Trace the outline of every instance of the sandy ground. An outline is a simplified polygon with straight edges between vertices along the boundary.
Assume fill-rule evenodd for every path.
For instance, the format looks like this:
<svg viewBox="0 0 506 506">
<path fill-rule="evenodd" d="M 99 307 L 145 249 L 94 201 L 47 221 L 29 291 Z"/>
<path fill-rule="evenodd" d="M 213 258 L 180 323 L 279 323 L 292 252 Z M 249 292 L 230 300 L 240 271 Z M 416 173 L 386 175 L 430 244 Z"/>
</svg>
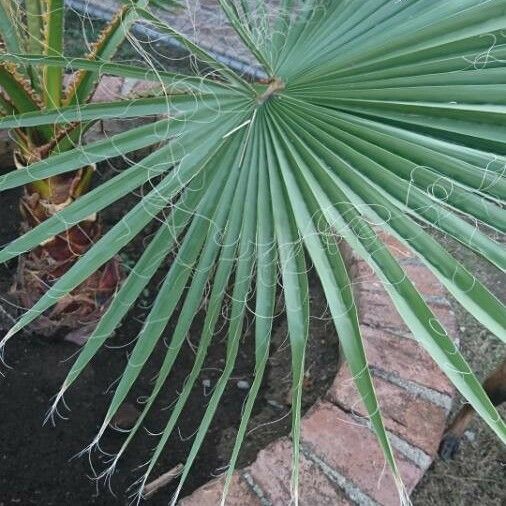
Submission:
<svg viewBox="0 0 506 506">
<path fill-rule="evenodd" d="M 436 461 L 416 489 L 412 497 L 414 506 L 436 505 L 497 506 L 506 504 L 506 450 L 483 421 L 476 419 L 470 427 L 461 445 L 460 452 L 452 462 Z M 461 350 L 481 379 L 505 357 L 506 351 L 504 345 L 479 324 L 479 323 L 455 302 L 455 308 L 461 331 Z M 485 261 L 480 260 L 472 253 L 454 243 L 448 243 L 449 250 L 462 262 L 504 302 L 506 298 L 506 276 Z M 463 399 L 459 395 L 454 402 L 454 412 L 463 404 Z M 506 413 L 506 405 L 502 405 L 500 412 L 504 419 Z"/>
</svg>

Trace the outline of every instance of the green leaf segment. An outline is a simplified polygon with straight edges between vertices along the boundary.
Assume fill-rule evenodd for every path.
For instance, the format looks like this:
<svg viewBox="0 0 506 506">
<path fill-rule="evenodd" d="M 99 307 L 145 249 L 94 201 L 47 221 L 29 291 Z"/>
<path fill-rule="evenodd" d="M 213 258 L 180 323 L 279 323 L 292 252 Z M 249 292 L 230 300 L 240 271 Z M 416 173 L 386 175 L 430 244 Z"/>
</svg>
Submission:
<svg viewBox="0 0 506 506">
<path fill-rule="evenodd" d="M 94 443 L 98 441 L 138 377 L 171 318 L 176 322 L 168 350 L 143 412 L 113 462 L 113 468 L 140 427 L 173 367 L 208 283 L 211 287 L 205 322 L 191 373 L 171 412 L 141 481 L 141 491 L 174 429 L 202 367 L 230 286 L 231 297 L 225 366 L 211 396 L 179 482 L 178 494 L 187 478 L 234 367 L 250 297 L 255 294 L 255 378 L 247 399 L 223 490 L 225 497 L 269 357 L 269 345 L 278 279 L 284 296 L 292 357 L 293 455 L 292 494 L 297 503 L 299 449 L 305 346 L 311 337 L 307 269 L 311 263 L 319 276 L 347 362 L 403 501 L 407 500 L 382 418 L 362 340 L 349 274 L 334 237 L 340 236 L 373 268 L 412 333 L 502 442 L 506 442 L 506 427 L 450 336 L 377 234 L 383 228 L 411 248 L 463 307 L 500 339 L 506 342 L 506 310 L 499 300 L 440 244 L 430 230 L 442 231 L 504 272 L 506 265 L 506 249 L 487 231 L 505 232 L 506 162 L 506 36 L 506 3 L 502 0 L 460 0 L 449 2 L 368 0 L 281 2 L 278 16 L 269 15 L 265 2 L 222 0 L 220 4 L 236 33 L 271 78 L 267 83 L 249 83 L 142 7 L 132 5 L 127 18 L 141 18 L 179 40 L 199 60 L 213 71 L 213 78 L 153 72 L 121 64 L 65 58 L 59 54 L 59 41 L 48 33 L 48 56 L 11 54 L 2 59 L 30 65 L 45 65 L 47 99 L 56 104 L 59 96 L 51 84 L 62 67 L 158 81 L 167 86 L 165 96 L 77 106 L 70 100 L 62 107 L 35 114 L 22 93 L 23 110 L 0 121 L 0 128 L 20 128 L 112 117 L 126 117 L 169 114 L 156 122 L 52 157 L 0 179 L 0 191 L 159 143 L 159 147 L 148 157 L 108 181 L 0 251 L 0 261 L 6 261 L 44 241 L 158 176 L 157 186 L 98 242 L 25 314 L 2 341 L 2 346 L 27 324 L 50 307 L 125 246 L 171 203 L 153 238 L 71 368 L 53 408 L 108 339 L 169 253 L 176 254 L 134 347 Z M 9 31 L 6 43 L 16 49 L 16 35 Z"/>
</svg>

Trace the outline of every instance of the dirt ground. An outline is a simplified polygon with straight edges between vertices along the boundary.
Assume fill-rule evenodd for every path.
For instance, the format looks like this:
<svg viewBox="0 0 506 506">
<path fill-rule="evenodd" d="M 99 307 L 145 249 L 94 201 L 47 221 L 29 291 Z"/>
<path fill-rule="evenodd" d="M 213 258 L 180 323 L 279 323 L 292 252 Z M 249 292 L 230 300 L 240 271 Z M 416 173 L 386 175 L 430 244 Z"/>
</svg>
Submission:
<svg viewBox="0 0 506 506">
<path fill-rule="evenodd" d="M 45 506 L 65 504 L 86 505 L 119 505 L 128 503 L 127 487 L 141 474 L 137 467 L 146 461 L 156 440 L 144 432 L 134 442 L 111 481 L 112 494 L 101 484 L 86 478 L 92 475 L 91 463 L 96 471 L 105 468 L 104 457 L 96 454 L 91 458 L 71 458 L 90 442 L 97 430 L 111 398 L 111 386 L 123 370 L 127 355 L 164 273 L 162 268 L 142 298 L 108 346 L 96 358 L 77 382 L 66 400 L 71 410 L 54 428 L 41 424 L 52 397 L 56 394 L 78 350 L 69 343 L 49 343 L 33 335 L 15 337 L 7 348 L 5 358 L 12 369 L 0 369 L 0 506 L 15 504 L 34 504 Z M 239 463 L 242 467 L 253 461 L 258 451 L 275 439 L 290 432 L 290 357 L 285 320 L 281 317 L 276 320 L 272 338 L 271 358 Z M 183 493 L 187 494 L 210 479 L 226 465 L 233 445 L 243 402 L 248 390 L 237 386 L 239 381 L 251 383 L 254 366 L 253 337 L 245 332 L 237 364 L 222 404 L 210 429 Z M 326 307 L 321 290 L 313 278 L 311 282 L 313 320 L 312 335 L 307 354 L 308 374 L 303 402 L 306 410 L 328 389 L 337 371 L 338 353 L 338 338 L 325 313 Z M 205 366 L 181 419 L 181 423 L 153 474 L 153 478 L 184 461 L 192 443 L 191 437 L 204 413 L 210 390 L 215 384 L 224 361 L 225 345 L 222 332 L 211 347 Z M 168 410 L 189 373 L 194 357 L 193 345 L 197 342 L 204 315 L 201 311 L 159 401 L 146 421 L 146 428 L 155 433 L 163 429 L 169 415 Z M 66 21 L 66 54 L 82 55 L 86 40 L 95 40 L 102 24 L 78 17 L 69 11 Z M 15 191 L 1 195 L 0 246 L 17 236 L 18 218 Z M 165 351 L 166 343 L 162 339 L 128 400 L 139 409 L 142 398 L 147 395 Z M 110 207 L 103 216 L 106 226 L 112 225 L 136 199 L 133 195 Z M 15 261 L 0 267 L 0 301 L 7 295 L 15 267 Z M 121 255 L 129 266 L 143 249 L 144 242 L 154 231 L 149 229 Z M 105 434 L 103 450 L 114 452 L 123 439 L 122 435 L 110 430 Z M 188 72 L 188 62 L 179 58 L 158 59 L 162 67 Z M 142 58 L 126 43 L 119 52 L 118 59 L 142 64 Z M 167 504 L 176 482 L 150 499 L 149 504 Z M 122 165 L 120 160 L 110 164 L 100 164 L 99 177 L 107 178 Z M 170 339 L 171 321 L 163 337 Z M 1 166 L 0 173 L 8 168 Z"/>
<path fill-rule="evenodd" d="M 414 506 L 444 505 L 467 506 L 501 506 L 506 504 L 506 449 L 487 426 L 480 419 L 475 419 L 468 431 L 461 445 L 460 451 L 455 459 L 450 462 L 436 460 L 414 492 L 412 498 Z M 505 346 L 485 329 L 471 316 L 458 305 L 454 305 L 460 328 L 461 350 L 479 377 L 484 378 L 506 355 Z M 457 244 L 447 241 L 448 249 L 462 262 L 502 300 L 506 302 L 506 275 L 501 275 L 497 269 Z M 454 403 L 453 414 L 462 404 L 462 398 L 458 395 Z M 502 416 L 506 417 L 506 404 L 499 409 Z"/>
<path fill-rule="evenodd" d="M 172 405 L 181 389 L 192 366 L 205 314 L 205 308 L 198 313 L 172 373 L 145 423 L 146 429 L 134 441 L 111 481 L 111 490 L 87 477 L 107 467 L 106 457 L 96 452 L 90 458 L 72 458 L 93 440 L 112 395 L 114 382 L 121 374 L 139 328 L 167 268 L 167 263 L 155 277 L 149 288 L 117 333 L 86 369 L 65 399 L 70 411 L 62 410 L 67 420 L 58 420 L 56 427 L 41 424 L 53 396 L 57 393 L 78 350 L 75 345 L 63 342 L 49 342 L 33 335 L 15 336 L 6 348 L 5 360 L 12 369 L 0 367 L 0 506 L 15 504 L 48 506 L 65 504 L 128 505 L 128 488 L 141 474 L 138 467 L 145 462 L 157 439 L 146 432 L 159 433 L 167 422 Z M 246 324 L 238 359 L 230 382 L 183 492 L 188 494 L 223 470 L 228 463 L 247 390 L 253 379 L 254 361 L 254 342 Z M 291 364 L 285 319 L 281 316 L 275 320 L 269 365 L 239 465 L 244 466 L 253 461 L 259 450 L 278 437 L 288 434 L 290 429 L 290 376 Z M 222 370 L 226 348 L 224 321 L 209 350 L 206 362 L 174 434 L 152 475 L 153 479 L 185 460 L 206 407 L 209 395 Z M 338 338 L 326 314 L 325 299 L 314 275 L 311 279 L 312 336 L 307 353 L 307 377 L 303 409 L 308 409 L 329 387 L 337 371 L 338 353 Z M 142 410 L 142 399 L 147 396 L 165 353 L 175 321 L 171 321 L 128 398 L 129 404 Z M 8 192 L 2 196 L 2 215 L 11 219 L 0 220 L 0 246 L 16 236 L 17 219 L 16 193 Z M 0 293 L 4 305 L 16 262 L 11 262 L 7 267 L 0 267 Z M 105 452 L 115 453 L 125 436 L 111 429 L 104 436 L 101 447 Z M 131 263 L 142 249 L 142 243 L 152 231 L 148 231 L 124 252 L 123 259 Z M 148 501 L 154 506 L 168 503 L 177 480 Z M 104 216 L 107 225 L 120 217 L 123 202 L 112 207 Z"/>
</svg>

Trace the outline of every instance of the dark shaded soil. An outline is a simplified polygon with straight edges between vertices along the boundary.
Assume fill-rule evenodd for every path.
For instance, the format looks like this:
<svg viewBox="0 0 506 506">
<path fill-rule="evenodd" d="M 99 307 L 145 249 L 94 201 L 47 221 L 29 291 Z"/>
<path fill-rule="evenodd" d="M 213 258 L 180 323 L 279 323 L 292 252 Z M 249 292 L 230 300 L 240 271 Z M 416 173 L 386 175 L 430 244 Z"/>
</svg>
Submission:
<svg viewBox="0 0 506 506">
<path fill-rule="evenodd" d="M 0 506 L 13 504 L 62 505 L 120 505 L 129 502 L 126 490 L 142 473 L 137 467 L 146 462 L 158 439 L 144 431 L 133 442 L 112 479 L 111 488 L 117 495 L 113 496 L 103 483 L 91 480 L 92 468 L 86 457 L 72 458 L 92 441 L 101 423 L 114 390 L 112 386 L 122 373 L 133 342 L 168 264 L 157 275 L 142 299 L 126 319 L 122 327 L 88 367 L 64 399 L 71 411 L 64 414 L 69 420 L 58 420 L 56 427 L 41 424 L 52 398 L 57 392 L 79 349 L 73 344 L 62 342 L 48 342 L 31 335 L 15 336 L 7 346 L 5 357 L 11 369 L 1 368 L 0 387 Z M 210 479 L 227 464 L 247 390 L 238 389 L 237 382 L 241 380 L 251 383 L 253 367 L 253 337 L 245 331 L 234 373 L 183 492 L 187 494 Z M 251 462 L 258 451 L 275 438 L 289 433 L 290 354 L 286 336 L 286 323 L 281 315 L 275 322 L 271 359 L 254 417 L 241 465 Z M 205 366 L 180 420 L 179 425 L 152 475 L 153 479 L 185 460 L 209 398 L 204 382 L 209 381 L 214 386 L 223 366 L 225 353 L 224 329 L 216 337 L 209 351 Z M 338 353 L 337 337 L 325 313 L 324 297 L 313 279 L 311 288 L 314 319 L 307 361 L 308 369 L 304 404 L 307 409 L 328 387 L 336 373 Z M 192 345 L 197 344 L 204 315 L 203 309 L 197 316 L 173 372 L 145 424 L 150 433 L 160 433 L 170 415 L 170 409 L 193 364 L 194 356 Z M 166 350 L 175 322 L 171 321 L 151 358 L 145 367 L 128 400 L 140 409 L 142 398 L 148 394 Z M 15 237 L 17 224 L 16 194 L 2 195 L 2 218 L 0 226 L 0 246 Z M 104 451 L 114 453 L 124 439 L 124 435 L 111 429 L 104 436 L 101 446 Z M 118 219 L 136 198 L 131 196 L 105 213 L 106 226 Z M 0 293 L 4 304 L 15 263 L 0 269 Z M 153 230 L 149 230 L 121 255 L 129 264 L 137 257 L 146 238 Z M 148 504 L 168 504 L 176 482 L 157 493 Z M 91 465 L 98 472 L 106 467 L 106 458 L 97 452 L 91 455 Z M 110 173 L 110 168 L 102 168 L 102 173 Z"/>
</svg>

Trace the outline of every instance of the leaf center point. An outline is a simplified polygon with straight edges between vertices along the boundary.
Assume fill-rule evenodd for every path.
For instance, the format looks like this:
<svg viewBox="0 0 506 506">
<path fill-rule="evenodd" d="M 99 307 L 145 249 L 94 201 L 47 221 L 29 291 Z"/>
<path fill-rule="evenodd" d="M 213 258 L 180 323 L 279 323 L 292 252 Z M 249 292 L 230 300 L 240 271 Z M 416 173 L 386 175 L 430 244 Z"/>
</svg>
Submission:
<svg viewBox="0 0 506 506">
<path fill-rule="evenodd" d="M 267 101 L 273 96 L 277 94 L 285 89 L 285 83 L 281 80 L 277 78 L 273 78 L 270 82 L 268 86 L 263 93 L 258 95 L 257 99 L 257 103 L 261 105 Z"/>
</svg>

